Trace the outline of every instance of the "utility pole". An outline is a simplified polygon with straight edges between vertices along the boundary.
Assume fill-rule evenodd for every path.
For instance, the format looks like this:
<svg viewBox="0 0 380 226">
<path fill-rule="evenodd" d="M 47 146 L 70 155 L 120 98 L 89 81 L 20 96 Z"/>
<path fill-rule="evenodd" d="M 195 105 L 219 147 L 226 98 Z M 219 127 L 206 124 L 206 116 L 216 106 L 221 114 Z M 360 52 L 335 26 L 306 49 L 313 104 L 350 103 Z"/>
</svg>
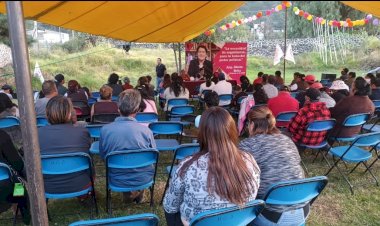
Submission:
<svg viewBox="0 0 380 226">
<path fill-rule="evenodd" d="M 27 189 L 30 201 L 32 221 L 32 225 L 39 226 L 49 226 L 48 219 L 45 196 L 43 177 L 42 178 L 40 151 L 36 122 L 36 115 L 35 113 L 32 93 L 31 77 L 29 63 L 28 49 L 26 40 L 26 36 L 22 6 L 21 1 L 7 1 L 6 3 L 7 15 L 13 62 L 17 91 L 20 114 L 21 128 L 27 177 Z"/>
</svg>

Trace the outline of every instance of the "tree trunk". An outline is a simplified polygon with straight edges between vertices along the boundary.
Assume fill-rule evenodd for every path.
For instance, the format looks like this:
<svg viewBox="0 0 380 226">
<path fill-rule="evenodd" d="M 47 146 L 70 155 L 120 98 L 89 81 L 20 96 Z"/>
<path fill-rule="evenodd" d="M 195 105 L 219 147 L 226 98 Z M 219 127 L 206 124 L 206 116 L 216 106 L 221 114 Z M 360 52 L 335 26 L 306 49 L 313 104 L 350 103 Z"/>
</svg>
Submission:
<svg viewBox="0 0 380 226">
<path fill-rule="evenodd" d="M 172 43 L 172 46 L 174 54 L 176 66 L 177 74 L 178 72 L 178 63 L 176 51 L 176 47 L 175 43 Z"/>
<path fill-rule="evenodd" d="M 178 52 L 179 66 L 179 73 L 182 69 L 182 65 L 181 50 L 181 43 L 178 43 Z"/>
</svg>

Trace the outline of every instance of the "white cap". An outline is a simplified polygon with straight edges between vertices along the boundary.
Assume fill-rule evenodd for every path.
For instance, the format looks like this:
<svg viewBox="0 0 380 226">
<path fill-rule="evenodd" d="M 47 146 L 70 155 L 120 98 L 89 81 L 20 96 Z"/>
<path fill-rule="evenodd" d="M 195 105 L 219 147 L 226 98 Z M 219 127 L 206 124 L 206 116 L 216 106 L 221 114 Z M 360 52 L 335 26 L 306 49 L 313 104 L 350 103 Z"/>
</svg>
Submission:
<svg viewBox="0 0 380 226">
<path fill-rule="evenodd" d="M 330 88 L 332 90 L 342 90 L 346 89 L 348 92 L 349 90 L 348 84 L 347 86 L 344 81 L 340 80 L 337 80 L 333 82 Z"/>
</svg>

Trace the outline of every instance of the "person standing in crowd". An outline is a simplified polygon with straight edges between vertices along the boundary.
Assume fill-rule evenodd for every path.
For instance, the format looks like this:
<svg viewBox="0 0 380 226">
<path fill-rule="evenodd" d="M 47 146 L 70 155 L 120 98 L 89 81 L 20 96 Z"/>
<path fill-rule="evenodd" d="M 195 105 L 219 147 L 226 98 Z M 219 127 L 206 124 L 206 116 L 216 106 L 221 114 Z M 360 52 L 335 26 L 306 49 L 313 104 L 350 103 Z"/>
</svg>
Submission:
<svg viewBox="0 0 380 226">
<path fill-rule="evenodd" d="M 122 85 L 118 84 L 119 80 L 119 75 L 115 73 L 114 73 L 110 74 L 110 75 L 108 79 L 108 83 L 107 85 L 111 87 L 113 91 L 113 96 L 118 96 L 123 90 Z"/>
<path fill-rule="evenodd" d="M 265 74 L 262 72 L 258 72 L 257 78 L 254 80 L 253 85 L 258 84 L 262 84 L 262 79 L 263 81 L 262 76 Z"/>
<path fill-rule="evenodd" d="M 39 117 L 46 117 L 46 106 L 48 102 L 51 98 L 56 96 L 58 95 L 58 91 L 54 81 L 50 80 L 46 80 L 42 85 L 42 92 L 44 95 L 44 97 L 36 100 L 35 106 L 36 116 Z"/>
<path fill-rule="evenodd" d="M 248 123 L 249 138 L 242 140 L 239 145 L 240 149 L 253 155 L 261 171 L 260 178 L 260 185 L 256 199 L 263 199 L 270 186 L 276 183 L 285 181 L 305 178 L 303 170 L 300 163 L 301 159 L 297 148 L 290 138 L 285 135 L 281 134 L 279 130 L 275 127 L 276 122 L 275 117 L 266 105 L 250 110 L 247 117 Z M 264 211 L 253 221 L 253 225 L 263 226 L 272 225 L 300 225 L 305 219 L 309 212 L 309 204 L 302 208 L 281 206 L 272 207 L 268 204 Z M 273 216 L 278 216 L 278 222 L 273 222 Z"/>
<path fill-rule="evenodd" d="M 58 93 L 59 95 L 63 96 L 67 93 L 68 89 L 63 85 L 65 82 L 65 78 L 63 74 L 57 74 L 55 77 L 55 82 L 57 87 Z"/>
<path fill-rule="evenodd" d="M 200 145 L 200 151 L 197 153 L 184 159 L 180 162 L 171 179 L 166 193 L 164 197 L 163 204 L 167 225 L 172 226 L 188 225 L 194 216 L 208 210 L 216 209 L 235 206 L 242 206 L 251 201 L 255 200 L 257 192 L 259 188 L 260 174 L 260 170 L 256 163 L 255 159 L 250 154 L 243 152 L 237 147 L 238 141 L 238 133 L 234 120 L 227 110 L 219 107 L 211 107 L 202 114 L 199 128 L 198 141 Z"/>
<path fill-rule="evenodd" d="M 232 94 L 232 84 L 226 81 L 225 79 L 225 75 L 222 73 L 220 74 L 219 75 L 219 82 L 214 86 L 213 91 L 215 91 L 218 95 L 227 94 Z M 229 100 L 222 100 L 224 101 L 220 101 L 219 106 L 222 106 L 229 105 L 231 101 Z"/>
<path fill-rule="evenodd" d="M 275 81 L 275 77 L 272 75 L 264 75 L 263 78 L 263 88 L 269 99 L 270 99 L 277 96 L 278 94 L 278 90 L 274 85 Z"/>
<path fill-rule="evenodd" d="M 283 85 L 284 87 L 284 81 L 282 77 L 281 76 L 281 71 L 276 71 L 275 74 L 275 81 L 274 86 L 278 88 L 279 90 Z"/>
<path fill-rule="evenodd" d="M 112 101 L 112 93 L 113 91 L 111 87 L 107 85 L 104 85 L 99 89 L 100 97 L 97 102 L 92 105 L 91 110 L 91 119 L 92 119 L 94 115 L 105 114 L 119 114 L 118 109 L 117 103 Z"/>
<path fill-rule="evenodd" d="M 367 113 L 373 114 L 375 110 L 375 106 L 368 96 L 371 91 L 370 85 L 366 82 L 364 78 L 358 77 L 355 81 L 352 88 L 353 94 L 354 95 L 345 97 L 342 101 L 338 102 L 334 107 L 330 109 L 332 118 L 336 118 L 336 124 L 331 132 L 330 136 L 337 137 L 352 137 L 360 132 L 361 126 L 351 127 L 345 127 L 342 125 L 345 119 L 349 116 L 354 114 Z"/>
<path fill-rule="evenodd" d="M 161 58 L 157 58 L 156 73 L 156 84 L 157 90 L 159 86 L 162 81 L 163 78 L 166 73 L 166 69 L 167 70 L 165 65 L 163 63 L 162 65 L 162 60 Z M 158 89 L 157 91 L 159 91 Z"/>
<path fill-rule="evenodd" d="M 345 82 L 341 80 L 337 80 L 333 82 L 330 88 L 330 91 L 332 91 L 331 97 L 335 100 L 336 103 L 338 103 L 343 99 L 349 95 L 349 87 L 344 83 Z"/>
<path fill-rule="evenodd" d="M 303 107 L 299 110 L 295 117 L 292 118 L 289 124 L 288 129 L 291 134 L 291 138 L 296 144 L 301 143 L 307 145 L 317 145 L 324 141 L 327 133 L 326 131 L 320 132 L 311 132 L 307 131 L 307 128 L 310 123 L 316 120 L 326 120 L 331 118 L 330 112 L 327 108 L 325 103 L 319 101 L 321 94 L 319 90 L 312 88 L 306 89 L 305 98 L 305 103 Z"/>
<path fill-rule="evenodd" d="M 212 75 L 213 73 L 213 66 L 211 62 L 212 61 L 206 60 L 208 51 L 206 47 L 201 45 L 200 44 L 197 48 L 197 58 L 192 60 L 190 63 L 188 73 L 191 78 L 192 76 L 194 80 L 198 80 L 203 79 L 204 76 Z"/>
<path fill-rule="evenodd" d="M 133 87 L 130 83 L 130 79 L 128 77 L 124 77 L 123 81 L 124 79 L 124 85 L 122 87 L 123 90 L 133 89 Z"/>
<path fill-rule="evenodd" d="M 71 119 L 73 106 L 69 98 L 61 96 L 55 96 L 50 99 L 46 107 L 46 115 L 50 125 L 38 128 L 38 135 L 41 154 L 63 154 L 77 152 L 89 154 L 89 149 L 91 145 L 91 139 L 88 130 L 84 127 L 77 127 L 73 125 Z M 65 175 L 44 175 L 45 191 L 48 193 L 60 193 L 64 192 L 66 193 L 75 192 L 89 186 L 90 182 L 90 177 L 89 172 L 83 171 Z"/>
<path fill-rule="evenodd" d="M 299 103 L 296 99 L 291 96 L 289 91 L 287 87 L 283 86 L 280 90 L 279 94 L 278 96 L 268 100 L 268 107 L 272 112 L 275 118 L 276 117 L 277 117 L 279 113 L 286 112 L 291 112 L 289 111 L 297 112 L 299 109 Z M 288 123 L 284 122 L 277 122 L 276 125 L 278 127 L 287 127 Z"/>
<path fill-rule="evenodd" d="M 137 122 L 135 118 L 136 114 L 139 110 L 141 101 L 141 96 L 138 90 L 132 89 L 121 92 L 118 105 L 121 116 L 115 119 L 115 121 L 109 124 L 103 126 L 100 136 L 99 145 L 101 158 L 105 159 L 107 155 L 116 151 L 125 150 L 130 150 L 156 148 L 156 145 L 152 131 L 147 127 Z M 109 179 L 111 183 L 121 187 L 133 187 L 140 186 L 149 182 L 154 175 L 154 170 L 153 166 L 148 166 L 135 169 L 110 169 L 109 175 Z M 129 203 L 134 201 L 139 203 L 143 200 L 144 190 L 139 191 L 125 192 L 123 195 L 124 202 Z"/>
<path fill-rule="evenodd" d="M 7 84 L 3 85 L 0 91 L 0 93 L 4 93 L 7 94 L 7 95 L 12 101 L 13 97 L 13 90 L 11 86 Z"/>
<path fill-rule="evenodd" d="M 371 95 L 369 95 L 369 98 L 372 100 L 380 100 L 380 78 L 375 78 L 377 79 L 372 80 L 371 87 Z"/>
<path fill-rule="evenodd" d="M 240 79 L 241 84 L 241 88 L 243 92 L 253 92 L 253 86 L 254 85 L 250 84 L 250 82 L 247 76 L 241 76 Z"/>
</svg>

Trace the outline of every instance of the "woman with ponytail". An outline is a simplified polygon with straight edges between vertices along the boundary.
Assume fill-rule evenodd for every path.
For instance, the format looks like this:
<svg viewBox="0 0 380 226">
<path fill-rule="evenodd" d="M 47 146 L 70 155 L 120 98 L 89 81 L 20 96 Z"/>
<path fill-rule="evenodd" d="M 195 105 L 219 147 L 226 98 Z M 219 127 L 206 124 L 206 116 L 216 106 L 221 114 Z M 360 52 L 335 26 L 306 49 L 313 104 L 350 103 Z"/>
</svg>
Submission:
<svg viewBox="0 0 380 226">
<path fill-rule="evenodd" d="M 181 161 L 174 173 L 165 196 L 163 205 L 168 226 L 173 226 L 188 225 L 194 216 L 205 211 L 209 210 L 235 206 L 244 206 L 246 203 L 255 199 L 259 185 L 260 170 L 257 165 L 255 160 L 250 154 L 243 152 L 237 147 L 238 140 L 238 134 L 235 122 L 227 110 L 219 107 L 211 107 L 202 114 L 199 129 L 198 139 L 200 147 L 200 151 L 192 156 L 188 157 Z"/>
<path fill-rule="evenodd" d="M 183 87 L 183 81 L 182 77 L 179 76 L 178 73 L 173 73 L 171 76 L 172 83 L 171 83 L 170 87 L 166 88 L 164 92 L 163 96 L 166 100 L 166 108 L 165 106 L 166 111 L 170 111 L 171 110 L 171 106 L 167 106 L 167 101 L 171 99 L 180 98 L 184 98 L 189 99 L 189 91 L 187 88 Z"/>
<path fill-rule="evenodd" d="M 215 84 L 212 80 L 212 75 L 208 75 L 205 77 L 206 81 L 207 82 L 202 83 L 200 86 L 199 93 L 199 97 L 200 95 L 202 99 L 203 97 L 203 91 L 208 90 L 212 90 L 215 85 Z"/>
<path fill-rule="evenodd" d="M 245 139 L 240 142 L 239 148 L 253 155 L 261 171 L 260 178 L 260 185 L 256 199 L 263 199 L 265 194 L 272 184 L 284 181 L 304 178 L 304 173 L 300 163 L 301 159 L 297 147 L 290 138 L 282 134 L 276 127 L 276 120 L 269 108 L 265 106 L 254 108 L 248 113 L 247 119 L 248 121 L 248 129 L 250 137 Z M 287 207 L 278 206 L 274 209 L 267 205 L 267 207 L 259 217 L 254 220 L 254 225 L 283 225 L 279 219 L 284 214 L 291 218 L 282 217 L 292 221 L 287 225 L 299 225 L 302 220 L 309 212 L 309 206 L 307 203 L 305 207 L 301 206 L 290 209 Z"/>
<path fill-rule="evenodd" d="M 330 107 L 331 117 L 336 119 L 336 124 L 334 128 L 331 133 L 331 136 L 340 137 L 351 137 L 359 133 L 361 128 L 360 126 L 354 127 L 346 127 L 342 126 L 345 119 L 349 116 L 354 114 L 365 113 L 369 113 L 373 114 L 375 110 L 375 107 L 372 101 L 368 97 L 371 93 L 371 88 L 369 83 L 362 77 L 358 77 L 355 81 L 352 86 L 352 91 L 351 95 L 346 97 L 340 101 L 332 109 Z"/>
</svg>

